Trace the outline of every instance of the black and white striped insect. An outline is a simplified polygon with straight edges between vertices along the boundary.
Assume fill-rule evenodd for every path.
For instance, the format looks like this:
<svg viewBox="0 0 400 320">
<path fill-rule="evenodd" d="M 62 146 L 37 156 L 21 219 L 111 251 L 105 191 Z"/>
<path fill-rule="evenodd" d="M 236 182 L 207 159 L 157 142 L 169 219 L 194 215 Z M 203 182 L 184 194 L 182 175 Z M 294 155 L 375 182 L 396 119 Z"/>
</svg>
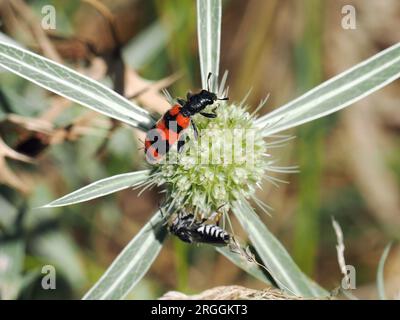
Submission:
<svg viewBox="0 0 400 320">
<path fill-rule="evenodd" d="M 223 229 L 217 225 L 213 224 L 205 223 L 208 219 L 203 219 L 199 221 L 195 219 L 194 214 L 185 214 L 187 215 L 178 214 L 172 221 L 172 222 L 169 226 L 169 231 L 173 234 L 178 237 L 183 241 L 189 243 L 204 243 L 213 245 L 218 246 L 224 246 L 229 244 L 231 240 L 231 235 Z"/>
</svg>

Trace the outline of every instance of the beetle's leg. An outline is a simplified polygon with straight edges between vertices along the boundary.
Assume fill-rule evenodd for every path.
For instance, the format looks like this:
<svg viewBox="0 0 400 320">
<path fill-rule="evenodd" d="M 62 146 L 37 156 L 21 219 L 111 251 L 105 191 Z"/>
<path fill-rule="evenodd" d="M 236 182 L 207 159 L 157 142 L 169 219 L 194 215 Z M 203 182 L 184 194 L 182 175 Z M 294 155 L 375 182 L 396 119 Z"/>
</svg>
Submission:
<svg viewBox="0 0 400 320">
<path fill-rule="evenodd" d="M 162 218 L 164 221 L 163 225 L 167 225 L 168 223 L 167 215 L 165 214 L 164 210 L 161 205 L 160 203 L 158 204 L 160 213 Z"/>
<path fill-rule="evenodd" d="M 213 73 L 209 72 L 207 78 L 207 91 L 210 91 L 210 81 L 212 74 Z"/>
<path fill-rule="evenodd" d="M 217 116 L 217 114 L 215 113 L 210 113 L 200 112 L 201 115 L 208 118 L 216 118 Z"/>
<path fill-rule="evenodd" d="M 183 107 L 186 103 L 187 102 L 183 99 L 179 98 L 177 98 L 177 102 Z"/>
<path fill-rule="evenodd" d="M 223 98 L 219 98 L 216 100 L 221 100 L 221 101 L 225 100 L 225 101 L 229 100 L 229 97 L 221 97 Z"/>
<path fill-rule="evenodd" d="M 161 206 L 159 204 L 159 210 L 162 218 L 165 219 L 166 216 L 165 215 Z"/>
<path fill-rule="evenodd" d="M 185 141 L 184 139 L 182 140 L 178 140 L 177 145 L 177 147 L 178 153 L 182 153 L 183 149 L 184 150 Z"/>
<path fill-rule="evenodd" d="M 219 106 L 219 104 L 216 105 L 218 106 L 215 106 L 211 111 L 213 112 L 209 113 L 205 112 L 200 112 L 200 114 L 208 118 L 216 118 L 217 116 L 216 111 Z"/>
<path fill-rule="evenodd" d="M 178 153 L 182 153 L 184 151 L 184 147 L 186 142 L 187 134 L 184 130 L 181 134 L 180 133 L 178 138 L 177 145 L 177 149 Z"/>
<path fill-rule="evenodd" d="M 194 137 L 197 141 L 198 135 L 198 130 L 194 122 L 192 120 L 191 123 L 194 133 Z"/>
</svg>

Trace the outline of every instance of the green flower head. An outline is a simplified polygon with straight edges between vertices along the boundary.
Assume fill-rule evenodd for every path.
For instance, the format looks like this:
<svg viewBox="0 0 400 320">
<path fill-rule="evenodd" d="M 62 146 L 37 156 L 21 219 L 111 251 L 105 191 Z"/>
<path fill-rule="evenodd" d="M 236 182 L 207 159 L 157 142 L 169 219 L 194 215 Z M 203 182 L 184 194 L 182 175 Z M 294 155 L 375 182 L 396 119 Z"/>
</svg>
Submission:
<svg viewBox="0 0 400 320">
<path fill-rule="evenodd" d="M 243 101 L 238 104 L 223 101 L 219 101 L 207 107 L 207 110 L 214 110 L 217 115 L 213 120 L 198 114 L 192 118 L 198 130 L 198 137 L 194 137 L 194 131 L 188 128 L 184 151 L 179 153 L 176 148 L 172 148 L 166 157 L 159 163 L 154 164 L 151 176 L 153 183 L 166 186 L 166 205 L 175 210 L 183 208 L 189 208 L 207 218 L 216 210 L 222 207 L 228 211 L 232 202 L 242 197 L 248 198 L 253 197 L 257 187 L 261 187 L 261 183 L 270 167 L 273 163 L 267 151 L 268 145 L 259 129 L 255 124 L 255 115 L 249 113 Z M 260 107 L 267 101 L 265 100 L 260 103 Z"/>
</svg>

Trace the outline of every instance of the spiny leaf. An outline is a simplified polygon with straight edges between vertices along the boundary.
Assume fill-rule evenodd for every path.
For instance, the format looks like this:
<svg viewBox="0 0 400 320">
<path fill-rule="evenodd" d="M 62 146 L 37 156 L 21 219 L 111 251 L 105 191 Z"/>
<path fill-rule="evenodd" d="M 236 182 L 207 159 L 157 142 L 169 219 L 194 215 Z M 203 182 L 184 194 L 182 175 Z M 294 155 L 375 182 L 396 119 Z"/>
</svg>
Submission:
<svg viewBox="0 0 400 320">
<path fill-rule="evenodd" d="M 233 203 L 232 209 L 242 226 L 248 234 L 251 241 L 261 258 L 266 267 L 281 289 L 289 291 L 291 293 L 305 297 L 310 297 L 315 296 L 319 297 L 329 295 L 326 291 L 315 284 L 305 276 L 294 262 L 288 253 L 282 245 L 269 231 L 244 198 Z"/>
<path fill-rule="evenodd" d="M 166 228 L 163 226 L 164 220 L 160 212 L 157 212 L 153 217 L 130 242 L 113 262 L 97 283 L 95 284 L 83 298 L 85 300 L 110 300 L 123 299 L 143 277 L 157 256 L 161 248 L 166 235 Z"/>
<path fill-rule="evenodd" d="M 218 77 L 219 71 L 220 51 L 221 23 L 222 7 L 221 0 L 197 0 L 197 19 L 198 41 L 200 61 L 202 84 L 203 89 L 207 89 L 207 77 L 210 71 L 213 75 L 211 88 L 215 93 L 216 87 L 216 80 Z"/>
<path fill-rule="evenodd" d="M 147 130 L 154 124 L 148 112 L 132 103 L 105 86 L 60 64 L 29 51 L 7 43 L 0 41 L 0 66 L 40 86 L 64 97 L 96 111 L 136 127 Z"/>
<path fill-rule="evenodd" d="M 95 182 L 75 191 L 49 203 L 49 204 L 43 206 L 43 208 L 57 207 L 69 205 L 78 203 L 101 197 L 127 188 L 136 186 L 145 180 L 148 176 L 149 170 L 142 170 L 144 171 L 139 171 L 112 176 Z"/>
<path fill-rule="evenodd" d="M 400 42 L 375 55 L 316 87 L 298 98 L 275 110 L 258 119 L 256 122 L 257 126 L 261 128 L 264 136 L 271 135 L 294 127 L 330 114 L 344 108 L 383 87 L 400 77 Z"/>
</svg>

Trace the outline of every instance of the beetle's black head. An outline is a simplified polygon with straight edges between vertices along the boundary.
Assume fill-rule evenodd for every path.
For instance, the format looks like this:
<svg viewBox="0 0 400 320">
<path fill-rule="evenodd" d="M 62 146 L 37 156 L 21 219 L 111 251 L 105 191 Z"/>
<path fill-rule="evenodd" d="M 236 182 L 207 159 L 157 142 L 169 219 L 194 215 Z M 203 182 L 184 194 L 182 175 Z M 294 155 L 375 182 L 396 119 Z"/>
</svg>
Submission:
<svg viewBox="0 0 400 320">
<path fill-rule="evenodd" d="M 200 91 L 199 96 L 210 104 L 214 103 L 218 99 L 216 94 L 207 90 L 204 89 Z"/>
<path fill-rule="evenodd" d="M 204 89 L 199 92 L 200 93 L 188 95 L 188 99 L 184 107 L 190 115 L 193 115 L 202 111 L 209 105 L 212 105 L 217 99 L 217 98 L 216 94 Z"/>
<path fill-rule="evenodd" d="M 228 100 L 228 97 L 222 98 L 218 98 L 216 94 L 208 90 L 203 89 L 199 93 L 195 94 L 188 94 L 188 99 L 185 103 L 182 109 L 182 113 L 186 116 L 191 116 L 195 114 L 200 113 L 205 116 L 211 118 L 215 118 L 217 114 L 201 113 L 207 106 L 214 104 L 215 101 L 220 100 Z"/>
</svg>

